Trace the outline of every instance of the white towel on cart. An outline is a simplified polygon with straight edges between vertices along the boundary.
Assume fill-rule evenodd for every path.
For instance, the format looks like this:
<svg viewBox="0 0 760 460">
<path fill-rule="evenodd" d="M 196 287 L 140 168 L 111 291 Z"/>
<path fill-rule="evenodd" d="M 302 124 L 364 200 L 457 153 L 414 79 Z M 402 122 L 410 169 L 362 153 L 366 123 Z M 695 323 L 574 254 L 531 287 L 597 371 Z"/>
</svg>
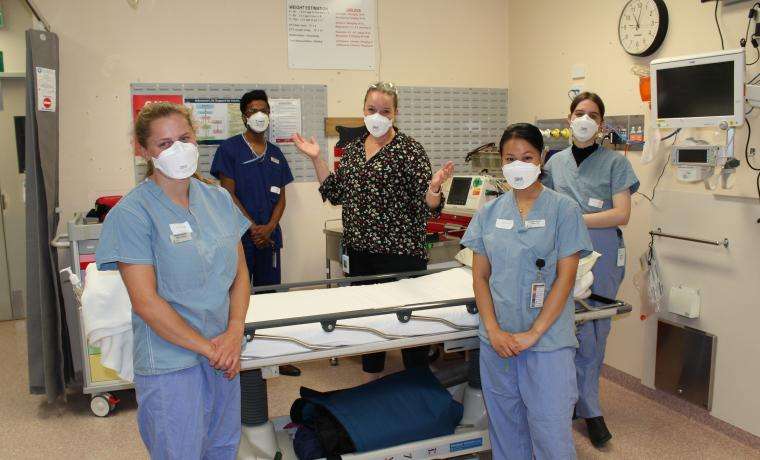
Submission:
<svg viewBox="0 0 760 460">
<path fill-rule="evenodd" d="M 118 271 L 99 271 L 94 263 L 87 266 L 85 278 L 85 286 L 81 297 L 83 325 L 88 344 L 101 348 L 101 365 L 115 371 L 123 380 L 132 381 L 134 377 L 133 358 L 133 337 L 131 315 L 131 303 L 125 286 Z"/>
</svg>

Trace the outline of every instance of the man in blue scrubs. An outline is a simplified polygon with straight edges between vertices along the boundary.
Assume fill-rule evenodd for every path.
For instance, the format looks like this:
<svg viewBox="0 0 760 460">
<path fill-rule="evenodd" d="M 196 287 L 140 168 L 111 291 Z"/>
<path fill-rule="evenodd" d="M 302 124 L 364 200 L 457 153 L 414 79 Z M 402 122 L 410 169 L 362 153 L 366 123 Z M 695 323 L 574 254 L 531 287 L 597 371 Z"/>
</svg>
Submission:
<svg viewBox="0 0 760 460">
<path fill-rule="evenodd" d="M 247 234 L 242 237 L 242 243 L 253 286 L 281 284 L 281 266 L 280 251 L 282 247 L 282 234 L 279 222 L 285 210 L 285 186 L 293 181 L 293 176 L 286 159 L 279 147 L 267 141 L 267 129 L 269 125 L 270 108 L 267 95 L 263 90 L 253 90 L 243 95 L 240 101 L 241 116 L 247 129 L 243 133 L 225 140 L 217 149 L 211 167 L 211 173 L 231 195 L 234 202 L 253 224 Z M 283 366 L 280 372 L 289 375 L 299 375 L 298 370 L 291 366 Z"/>
</svg>

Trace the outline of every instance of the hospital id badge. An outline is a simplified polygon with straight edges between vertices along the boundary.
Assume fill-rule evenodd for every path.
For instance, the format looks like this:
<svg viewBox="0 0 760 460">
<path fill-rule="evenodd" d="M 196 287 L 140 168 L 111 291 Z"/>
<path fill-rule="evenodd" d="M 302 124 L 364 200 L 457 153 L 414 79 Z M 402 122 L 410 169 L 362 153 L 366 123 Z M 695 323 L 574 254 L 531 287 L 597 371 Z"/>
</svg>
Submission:
<svg viewBox="0 0 760 460">
<path fill-rule="evenodd" d="M 192 240 L 192 234 L 190 233 L 184 233 L 182 234 L 176 235 L 172 235 L 170 236 L 172 243 L 177 244 Z"/>
<path fill-rule="evenodd" d="M 546 284 L 543 282 L 535 282 L 531 284 L 531 295 L 530 308 L 535 309 L 539 309 L 543 307 L 545 298 L 546 290 Z"/>
<path fill-rule="evenodd" d="M 182 223 L 174 223 L 170 224 L 171 235 L 170 236 L 172 243 L 177 244 L 185 242 L 191 240 L 193 231 L 191 225 L 186 221 Z"/>
<path fill-rule="evenodd" d="M 625 267 L 626 263 L 626 248 L 619 248 L 617 254 L 617 267 Z"/>
</svg>

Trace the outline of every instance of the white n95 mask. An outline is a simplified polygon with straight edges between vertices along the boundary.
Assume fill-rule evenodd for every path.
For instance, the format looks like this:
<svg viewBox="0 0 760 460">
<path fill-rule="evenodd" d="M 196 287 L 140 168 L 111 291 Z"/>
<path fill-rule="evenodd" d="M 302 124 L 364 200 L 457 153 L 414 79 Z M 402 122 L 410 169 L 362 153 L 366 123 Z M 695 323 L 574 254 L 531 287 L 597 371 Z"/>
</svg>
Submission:
<svg viewBox="0 0 760 460">
<path fill-rule="evenodd" d="M 266 113 L 262 112 L 257 112 L 247 118 L 247 124 L 250 129 L 257 133 L 262 133 L 268 128 L 269 124 L 269 117 Z"/>
<path fill-rule="evenodd" d="M 172 146 L 162 151 L 159 156 L 151 159 L 155 168 L 171 179 L 186 179 L 195 173 L 197 168 L 199 155 L 197 145 L 190 143 L 184 143 L 179 141 L 175 141 Z"/>
<path fill-rule="evenodd" d="M 373 137 L 380 137 L 386 134 L 392 125 L 392 121 L 388 118 L 379 114 L 380 113 L 374 113 L 374 114 L 366 116 L 364 118 L 365 125 L 367 129 Z"/>
<path fill-rule="evenodd" d="M 594 137 L 599 129 L 599 125 L 585 113 L 582 117 L 575 118 L 570 124 L 573 137 L 580 142 L 584 142 L 588 141 Z"/>
<path fill-rule="evenodd" d="M 541 169 L 538 165 L 531 163 L 519 161 L 514 161 L 504 165 L 502 169 L 505 178 L 508 184 L 514 189 L 521 190 L 530 187 L 538 178 L 541 172 Z"/>
</svg>

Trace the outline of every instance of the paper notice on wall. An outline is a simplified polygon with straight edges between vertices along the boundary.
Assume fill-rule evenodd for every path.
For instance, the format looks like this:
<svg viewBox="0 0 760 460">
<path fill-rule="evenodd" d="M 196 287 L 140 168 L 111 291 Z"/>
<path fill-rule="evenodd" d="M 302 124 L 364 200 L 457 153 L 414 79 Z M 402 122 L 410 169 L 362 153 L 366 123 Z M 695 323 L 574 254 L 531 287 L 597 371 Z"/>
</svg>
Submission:
<svg viewBox="0 0 760 460">
<path fill-rule="evenodd" d="M 235 100 L 210 99 L 193 99 L 187 98 L 185 104 L 191 111 L 196 127 L 196 134 L 198 142 L 205 141 L 220 141 L 230 137 L 229 130 L 230 113 L 229 108 L 230 102 L 235 103 Z"/>
<path fill-rule="evenodd" d="M 377 39 L 376 23 L 376 0 L 287 0 L 288 56 L 290 68 L 374 70 L 375 66 Z"/>
<path fill-rule="evenodd" d="M 55 112 L 57 104 L 57 96 L 56 73 L 55 69 L 51 69 L 40 67 L 36 67 L 36 84 L 37 110 L 47 112 Z"/>
<path fill-rule="evenodd" d="M 294 133 L 302 133 L 301 114 L 301 103 L 300 99 L 269 99 L 270 109 L 270 141 L 277 144 L 293 143 L 291 139 Z"/>
</svg>

